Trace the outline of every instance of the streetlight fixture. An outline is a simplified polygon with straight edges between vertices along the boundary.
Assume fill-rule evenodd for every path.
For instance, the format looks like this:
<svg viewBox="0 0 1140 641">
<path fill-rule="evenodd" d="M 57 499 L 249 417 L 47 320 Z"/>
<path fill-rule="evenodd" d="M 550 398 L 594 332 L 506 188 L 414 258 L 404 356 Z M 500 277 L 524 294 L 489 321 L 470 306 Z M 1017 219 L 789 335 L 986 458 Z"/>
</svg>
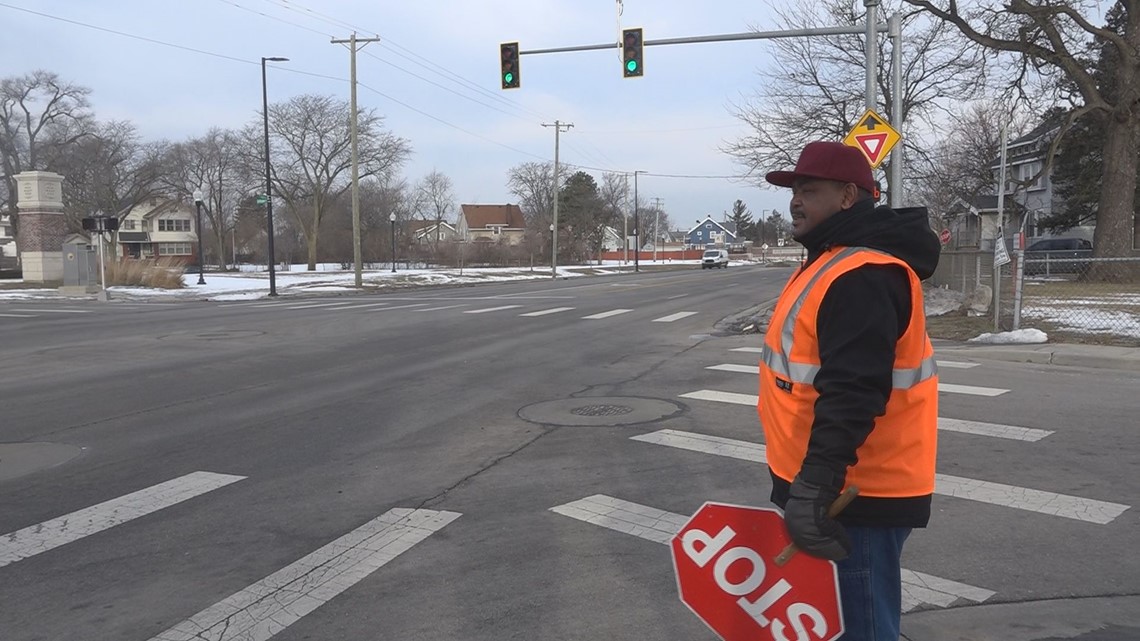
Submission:
<svg viewBox="0 0 1140 641">
<path fill-rule="evenodd" d="M 392 254 L 391 258 L 392 262 L 391 267 L 391 272 L 396 274 L 396 252 L 395 229 L 396 216 L 394 212 L 389 214 L 389 218 L 391 229 L 391 250 Z"/>
<path fill-rule="evenodd" d="M 201 213 L 203 205 L 203 194 L 200 189 L 196 189 L 193 193 L 196 211 L 196 231 L 198 251 L 198 270 L 199 276 L 197 285 L 205 285 L 203 270 L 203 245 L 202 241 L 203 237 L 201 222 Z"/>
<path fill-rule="evenodd" d="M 274 226 L 273 221 L 270 157 L 268 109 L 266 74 L 266 62 L 284 62 L 290 59 L 282 57 L 261 57 L 261 63 L 263 94 L 264 151 L 265 161 L 265 178 L 267 217 L 268 249 L 268 258 L 270 287 L 269 296 L 277 296 L 275 276 Z"/>
</svg>

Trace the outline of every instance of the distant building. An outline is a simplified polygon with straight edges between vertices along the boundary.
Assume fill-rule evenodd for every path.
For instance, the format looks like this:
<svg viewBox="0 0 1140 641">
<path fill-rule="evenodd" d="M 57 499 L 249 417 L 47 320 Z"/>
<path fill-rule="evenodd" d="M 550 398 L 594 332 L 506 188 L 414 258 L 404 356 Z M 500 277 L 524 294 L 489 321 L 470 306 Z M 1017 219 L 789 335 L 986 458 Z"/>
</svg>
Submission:
<svg viewBox="0 0 1140 641">
<path fill-rule="evenodd" d="M 709 214 L 704 221 L 700 221 L 686 233 L 686 240 L 689 245 L 696 248 L 712 246 L 721 247 L 737 243 L 737 232 L 735 223 L 730 221 L 717 222 L 713 220 Z"/>
<path fill-rule="evenodd" d="M 163 198 L 153 198 L 144 203 L 136 206 L 121 220 L 117 240 L 117 254 L 122 257 L 141 258 L 177 257 L 185 259 L 187 263 L 196 263 L 197 245 L 199 238 L 195 224 L 194 205 Z"/>
<path fill-rule="evenodd" d="M 525 236 L 526 225 L 522 210 L 516 205 L 511 204 L 499 205 L 469 205 L 465 204 L 461 206 L 461 211 L 457 227 L 458 238 L 463 242 L 501 242 L 513 245 L 521 242 Z"/>
</svg>

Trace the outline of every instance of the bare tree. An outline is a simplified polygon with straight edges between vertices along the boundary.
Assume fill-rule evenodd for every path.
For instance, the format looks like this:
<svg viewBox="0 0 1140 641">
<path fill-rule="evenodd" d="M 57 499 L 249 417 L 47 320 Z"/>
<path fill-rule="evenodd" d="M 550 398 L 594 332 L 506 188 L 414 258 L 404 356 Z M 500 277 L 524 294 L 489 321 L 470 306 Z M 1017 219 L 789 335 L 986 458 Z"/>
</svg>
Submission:
<svg viewBox="0 0 1140 641">
<path fill-rule="evenodd" d="M 1048 168 L 1063 137 L 1076 119 L 1088 113 L 1098 112 L 1110 116 L 1105 119 L 1106 134 L 1102 154 L 1105 170 L 1101 187 L 1094 241 L 1094 255 L 1101 257 L 1128 256 L 1136 239 L 1135 206 L 1140 135 L 1140 5 L 1136 0 L 1120 0 L 1113 9 L 1120 11 L 1120 28 L 1115 30 L 1094 25 L 1089 17 L 1098 7 L 1098 3 L 1075 0 L 1010 0 L 1006 2 L 981 2 L 962 13 L 956 1 L 904 0 L 955 28 L 971 40 L 997 55 L 1012 53 L 1020 59 L 1018 79 L 1035 74 L 1053 74 L 1073 88 L 1083 105 L 1069 111 L 1045 157 Z M 1085 55 L 1093 37 L 1115 50 L 1118 62 L 1107 85 L 1098 82 Z"/>
<path fill-rule="evenodd" d="M 94 121 L 90 112 L 88 98 L 90 89 L 64 81 L 55 73 L 39 70 L 22 76 L 8 77 L 0 81 L 0 165 L 6 177 L 0 194 L 2 209 L 10 214 L 14 230 L 18 233 L 16 202 L 15 175 L 24 171 L 37 170 L 59 170 L 55 163 L 62 151 L 93 131 Z"/>
<path fill-rule="evenodd" d="M 236 132 L 212 127 L 205 135 L 172 145 L 167 154 L 168 169 L 162 182 L 171 195 L 192 203 L 194 190 L 202 190 L 205 207 L 204 212 L 212 230 L 213 239 L 219 263 L 224 269 L 225 263 L 227 234 L 234 229 L 236 212 L 243 198 L 257 188 L 255 177 L 245 171 L 242 164 L 243 142 Z M 205 242 L 204 230 L 198 230 L 200 237 L 199 242 Z"/>
<path fill-rule="evenodd" d="M 628 218 L 629 212 L 626 206 L 630 197 L 630 190 L 626 174 L 614 173 L 604 173 L 602 183 L 599 187 L 598 194 L 603 206 L 607 211 L 607 217 L 615 227 L 620 225 L 624 233 L 633 233 L 628 229 Z"/>
<path fill-rule="evenodd" d="M 55 161 L 55 168 L 65 176 L 64 198 L 65 212 L 69 228 L 76 231 L 81 229 L 81 218 L 99 213 L 124 219 L 133 207 L 161 193 L 163 189 L 164 159 L 169 145 L 165 141 L 141 142 L 134 125 L 125 121 L 112 121 L 98 125 L 94 132 L 75 140 Z"/>
<path fill-rule="evenodd" d="M 272 182 L 275 190 L 306 239 L 308 270 L 315 270 L 320 226 L 325 212 L 350 186 L 351 159 L 348 103 L 328 96 L 302 95 L 269 107 Z M 359 168 L 360 179 L 391 177 L 412 153 L 407 141 L 384 130 L 381 117 L 373 109 L 358 110 Z M 261 123 L 259 119 L 247 127 L 244 136 L 252 149 L 260 149 Z"/>
<path fill-rule="evenodd" d="M 509 191 L 519 199 L 519 204 L 526 218 L 528 225 L 545 232 L 553 217 L 554 190 L 553 179 L 554 168 L 552 162 L 525 162 L 510 168 L 507 184 Z M 565 177 L 571 173 L 561 169 L 560 174 Z"/>
<path fill-rule="evenodd" d="M 771 42 L 775 52 L 771 65 L 761 71 L 761 89 L 734 107 L 735 115 L 752 129 L 750 134 L 724 147 L 757 181 L 768 171 L 793 165 L 805 141 L 843 139 L 865 109 L 865 38 L 859 34 L 777 39 Z M 907 40 L 903 52 L 902 123 L 891 123 L 901 131 L 912 155 L 922 156 L 921 133 L 922 125 L 941 113 L 946 102 L 973 98 L 984 85 L 985 66 L 979 64 L 981 56 L 953 29 L 916 11 L 902 16 L 902 28 Z M 861 5 L 844 0 L 799 1 L 793 6 L 777 9 L 779 29 L 798 29 L 862 25 L 865 19 Z M 890 45 L 885 37 L 879 40 L 877 79 L 878 111 L 887 115 L 896 88 L 892 84 Z M 902 0 L 886 0 L 881 7 L 884 15 L 901 10 Z"/>
<path fill-rule="evenodd" d="M 436 233 L 431 245 L 433 252 L 437 250 L 441 235 L 441 228 L 443 220 L 450 220 L 451 214 L 455 206 L 455 198 L 452 181 L 449 177 L 437 170 L 433 170 L 422 179 L 417 187 L 417 191 L 422 203 L 427 209 L 427 213 L 431 215 L 436 224 Z"/>
</svg>

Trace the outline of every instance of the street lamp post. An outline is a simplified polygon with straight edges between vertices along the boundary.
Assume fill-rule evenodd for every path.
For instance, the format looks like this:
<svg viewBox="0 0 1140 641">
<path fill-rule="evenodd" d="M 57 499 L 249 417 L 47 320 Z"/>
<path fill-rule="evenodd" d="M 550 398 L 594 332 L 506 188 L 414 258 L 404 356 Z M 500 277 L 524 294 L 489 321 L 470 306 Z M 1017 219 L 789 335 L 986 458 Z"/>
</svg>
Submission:
<svg viewBox="0 0 1140 641">
<path fill-rule="evenodd" d="M 394 212 L 389 214 L 389 218 L 391 231 L 391 258 L 392 262 L 391 267 L 391 272 L 396 273 L 396 249 L 395 228 L 396 216 Z"/>
<path fill-rule="evenodd" d="M 205 285 L 203 270 L 203 245 L 202 241 L 203 237 L 201 222 L 201 212 L 203 204 L 203 195 L 201 189 L 196 189 L 193 193 L 196 211 L 196 226 L 195 230 L 197 238 L 198 254 L 198 272 L 199 276 L 197 285 Z"/>
<path fill-rule="evenodd" d="M 277 296 L 275 277 L 274 226 L 273 219 L 270 156 L 268 108 L 266 73 L 266 62 L 281 62 L 288 61 L 288 58 L 280 57 L 261 57 L 261 63 L 263 94 L 264 151 L 265 161 L 265 178 L 267 217 L 268 249 L 268 259 L 270 287 L 269 296 Z"/>
</svg>

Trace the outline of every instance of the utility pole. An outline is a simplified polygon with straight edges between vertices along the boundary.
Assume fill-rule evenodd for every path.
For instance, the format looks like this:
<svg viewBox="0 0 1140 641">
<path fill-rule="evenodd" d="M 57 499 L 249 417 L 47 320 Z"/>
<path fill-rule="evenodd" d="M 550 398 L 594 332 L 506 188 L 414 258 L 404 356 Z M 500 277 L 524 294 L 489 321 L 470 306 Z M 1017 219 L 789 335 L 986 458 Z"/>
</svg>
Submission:
<svg viewBox="0 0 1140 641">
<path fill-rule="evenodd" d="M 559 152 L 560 134 L 564 127 L 567 131 L 575 125 L 571 123 L 562 123 L 556 119 L 553 125 L 544 123 L 542 127 L 555 127 L 555 142 L 554 170 L 553 183 L 553 192 L 554 196 L 553 205 L 552 240 L 552 280 L 557 278 L 558 225 L 559 201 L 559 172 L 560 168 L 559 161 Z"/>
<path fill-rule="evenodd" d="M 355 287 L 362 288 L 361 222 L 359 200 L 358 136 L 357 127 L 357 87 L 356 54 L 364 46 L 371 42 L 379 42 L 380 38 L 358 38 L 354 31 L 348 39 L 331 39 L 332 44 L 348 44 L 350 51 L 351 112 L 350 116 L 351 148 L 351 197 L 353 236 L 353 248 L 355 279 Z"/>
<path fill-rule="evenodd" d="M 628 177 L 628 173 L 625 176 L 625 193 L 627 202 L 623 212 L 623 266 L 628 265 L 628 243 L 629 245 L 628 214 L 629 210 L 628 203 L 629 186 Z"/>
<path fill-rule="evenodd" d="M 656 216 L 655 220 L 654 237 L 654 262 L 656 263 L 658 259 L 658 244 L 661 238 L 659 230 L 660 216 L 661 209 L 663 205 L 663 200 L 659 197 L 654 197 L 655 207 L 655 212 Z"/>
<path fill-rule="evenodd" d="M 640 224 L 638 193 L 638 174 L 644 172 L 638 171 L 633 171 L 634 179 L 634 226 L 635 248 L 635 272 L 639 272 L 640 236 L 639 238 Z"/>
</svg>

